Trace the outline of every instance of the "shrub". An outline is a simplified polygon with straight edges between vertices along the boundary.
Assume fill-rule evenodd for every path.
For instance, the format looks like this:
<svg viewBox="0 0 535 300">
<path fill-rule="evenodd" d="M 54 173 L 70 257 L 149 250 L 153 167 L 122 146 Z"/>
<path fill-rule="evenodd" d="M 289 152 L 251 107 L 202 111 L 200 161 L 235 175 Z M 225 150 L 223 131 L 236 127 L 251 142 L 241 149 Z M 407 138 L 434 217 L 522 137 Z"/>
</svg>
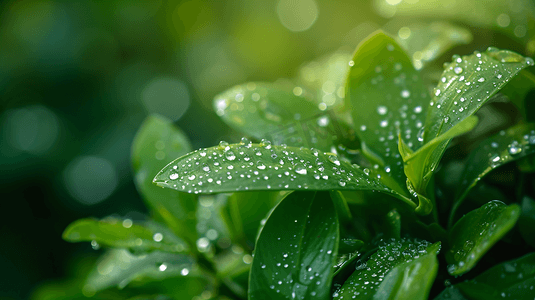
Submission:
<svg viewBox="0 0 535 300">
<path fill-rule="evenodd" d="M 535 126 L 529 105 L 535 77 L 526 70 L 534 61 L 510 51 L 493 48 L 463 56 L 454 55 L 437 78 L 432 60 L 459 41 L 438 36 L 438 48 L 424 51 L 421 59 L 414 62 L 394 39 L 377 31 L 360 44 L 352 58 L 343 52 L 303 68 L 297 80 L 271 83 L 252 82 L 235 87 L 214 98 L 214 110 L 228 126 L 248 137 L 236 142 L 193 151 L 186 136 L 167 119 L 151 115 L 140 128 L 131 150 L 136 185 L 151 211 L 150 220 L 116 218 L 78 220 L 69 226 L 62 237 L 70 242 L 90 241 L 93 247 L 110 247 L 80 287 L 83 295 L 103 299 L 376 299 L 533 299 L 535 280 L 535 221 L 534 178 Z M 518 119 L 508 121 L 497 105 L 521 112 Z M 443 30 L 463 30 L 443 25 Z"/>
</svg>

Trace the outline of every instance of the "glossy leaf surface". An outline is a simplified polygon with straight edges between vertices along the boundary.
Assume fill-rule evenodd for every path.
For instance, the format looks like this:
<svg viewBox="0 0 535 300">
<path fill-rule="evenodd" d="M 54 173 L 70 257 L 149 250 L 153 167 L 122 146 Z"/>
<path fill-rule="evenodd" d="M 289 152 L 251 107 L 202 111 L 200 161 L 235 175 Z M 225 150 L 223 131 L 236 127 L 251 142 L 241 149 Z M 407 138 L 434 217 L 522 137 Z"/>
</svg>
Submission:
<svg viewBox="0 0 535 300">
<path fill-rule="evenodd" d="M 398 134 L 401 133 L 401 138 L 414 150 L 419 148 L 423 144 L 417 135 L 424 124 L 426 112 L 430 99 L 427 89 L 420 79 L 419 73 L 414 69 L 411 60 L 403 50 L 393 39 L 382 32 L 377 32 L 359 45 L 352 60 L 347 82 L 346 94 L 346 101 L 350 102 L 354 126 L 363 145 L 363 153 L 379 165 L 384 170 L 385 176 L 392 176 L 399 185 L 404 188 L 406 179 L 403 169 L 402 159 L 397 151 L 398 145 Z"/>
<path fill-rule="evenodd" d="M 411 184 L 408 188 L 414 196 L 420 197 L 420 201 L 421 209 L 427 213 L 431 207 L 429 201 L 423 201 L 421 195 L 426 195 L 426 189 L 435 169 L 437 168 L 441 158 L 450 140 L 455 137 L 463 134 L 471 130 L 477 125 L 478 119 L 476 116 L 470 116 L 443 134 L 426 143 L 426 144 L 415 152 L 411 152 L 410 148 L 400 139 L 399 149 L 404 162 L 404 171 Z"/>
<path fill-rule="evenodd" d="M 449 264 L 448 271 L 451 275 L 461 275 L 471 270 L 487 251 L 507 233 L 516 223 L 520 215 L 521 208 L 515 204 L 508 206 L 500 201 L 496 200 L 488 203 L 479 208 L 468 213 L 454 225 L 449 234 L 449 247 L 446 252 L 446 260 Z"/>
<path fill-rule="evenodd" d="M 249 293 L 249 299 L 329 299 L 333 270 L 332 266 L 336 260 L 339 236 L 338 220 L 334 206 L 330 200 L 328 193 L 300 192 L 293 192 L 284 198 L 269 217 L 257 241 L 253 263 L 250 274 Z"/>
<path fill-rule="evenodd" d="M 494 266 L 472 280 L 455 285 L 458 289 L 470 299 L 508 299 L 531 300 L 535 294 L 535 253 L 530 253 L 520 258 L 502 263 Z"/>
<path fill-rule="evenodd" d="M 124 248 L 136 253 L 142 253 L 157 250 L 165 252 L 178 253 L 186 251 L 186 246 L 172 234 L 165 229 L 148 223 L 145 225 L 135 224 L 129 219 L 106 218 L 102 220 L 90 219 L 80 219 L 70 224 L 65 230 L 63 234 L 64 239 L 71 242 L 82 242 L 80 241 L 92 242 L 94 248 L 100 245 L 117 248 Z"/>
<path fill-rule="evenodd" d="M 197 238 L 195 227 L 196 222 L 195 217 L 196 204 L 197 200 L 195 196 L 159 188 L 152 183 L 154 176 L 170 161 L 192 151 L 189 141 L 183 132 L 172 124 L 170 120 L 158 115 L 152 115 L 147 118 L 139 129 L 133 142 L 132 151 L 132 163 L 135 176 L 134 181 L 139 192 L 157 217 L 163 221 L 179 236 L 193 246 Z"/>
<path fill-rule="evenodd" d="M 462 203 L 465 197 L 471 189 L 476 185 L 479 180 L 491 171 L 507 163 L 535 153 L 535 124 L 520 124 L 499 133 L 483 141 L 477 148 L 472 151 L 462 175 L 460 185 L 458 186 L 456 199 L 451 217 Z"/>
<path fill-rule="evenodd" d="M 84 286 L 84 290 L 91 293 L 97 292 L 112 287 L 117 287 L 121 290 L 127 286 L 141 286 L 157 281 L 161 283 L 161 288 L 165 288 L 164 279 L 173 278 L 175 286 L 182 285 L 183 296 L 192 296 L 200 294 L 209 283 L 209 281 L 200 277 L 199 272 L 193 264 L 192 259 L 186 256 L 159 252 L 153 252 L 149 254 L 141 256 L 134 256 L 128 252 L 123 250 L 112 250 L 102 256 L 95 269 L 88 277 Z"/>
<path fill-rule="evenodd" d="M 224 122 L 234 129 L 247 135 L 259 139 L 269 139 L 276 145 L 284 144 L 295 146 L 315 147 L 329 152 L 333 144 L 346 134 L 341 128 L 342 124 L 337 123 L 329 113 L 325 111 L 326 107 L 320 109 L 308 93 L 300 87 L 289 88 L 279 85 L 257 82 L 253 82 L 236 86 L 215 97 L 214 102 L 214 109 Z"/>
<path fill-rule="evenodd" d="M 428 114 L 425 124 L 425 129 L 423 138 L 424 142 L 428 142 L 438 136 L 446 132 L 451 128 L 476 112 L 485 102 L 523 69 L 533 64 L 533 60 L 510 51 L 490 48 L 487 51 L 461 57 L 456 55 L 451 63 L 447 64 L 438 85 L 434 91 L 433 98 L 428 109 Z"/>
<path fill-rule="evenodd" d="M 523 116 L 526 121 L 531 122 L 535 122 L 535 112 L 533 111 L 535 104 L 534 98 L 529 96 L 535 91 L 535 75 L 526 69 L 518 73 L 500 92 L 506 95 L 519 109 Z"/>
<path fill-rule="evenodd" d="M 385 276 L 373 298 L 374 299 L 385 299 L 400 300 L 404 299 L 419 300 L 417 299 L 426 300 L 436 277 L 438 269 L 438 264 L 437 255 L 440 249 L 440 242 L 428 248 L 428 253 L 414 260 L 400 264 L 395 267 Z"/>
<path fill-rule="evenodd" d="M 353 299 L 354 296 L 360 299 L 374 299 L 377 292 L 384 277 L 396 266 L 413 260 L 423 256 L 437 251 L 438 244 L 431 244 L 425 241 L 420 241 L 405 239 L 400 240 L 389 240 L 380 244 L 378 249 L 366 262 L 361 264 L 346 281 L 340 289 L 334 293 L 334 299 Z"/>
<path fill-rule="evenodd" d="M 326 107 L 326 109 L 334 109 L 341 118 L 345 110 L 345 90 L 346 76 L 349 69 L 349 62 L 352 56 L 351 53 L 341 50 L 321 58 L 316 61 L 308 62 L 299 68 L 298 73 L 297 81 L 315 93 L 314 101 L 317 103 L 318 107 Z"/>
<path fill-rule="evenodd" d="M 280 146 L 274 146 L 269 143 L 259 144 L 241 143 L 231 145 L 225 144 L 195 151 L 174 161 L 165 167 L 155 178 L 154 182 L 160 186 L 192 193 L 210 193 L 255 190 L 372 190 L 393 194 L 397 196 L 408 204 L 414 206 L 410 200 L 400 196 L 384 185 L 376 178 L 367 175 L 369 170 L 354 166 L 336 156 L 310 149 Z"/>
</svg>

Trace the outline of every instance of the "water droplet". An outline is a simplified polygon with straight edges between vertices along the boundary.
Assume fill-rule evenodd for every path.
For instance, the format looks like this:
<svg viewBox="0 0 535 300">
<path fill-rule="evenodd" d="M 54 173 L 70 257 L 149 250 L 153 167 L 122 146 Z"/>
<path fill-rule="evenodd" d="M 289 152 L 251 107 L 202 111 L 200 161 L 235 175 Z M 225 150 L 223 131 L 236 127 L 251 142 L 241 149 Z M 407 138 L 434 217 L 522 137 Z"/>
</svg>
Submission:
<svg viewBox="0 0 535 300">
<path fill-rule="evenodd" d="M 227 151 L 225 154 L 226 159 L 230 161 L 232 161 L 236 159 L 236 158 L 235 154 L 231 151 Z"/>
<path fill-rule="evenodd" d="M 294 171 L 299 174 L 305 175 L 307 174 L 307 170 L 303 168 L 298 168 Z"/>
<path fill-rule="evenodd" d="M 401 97 L 404 98 L 408 98 L 410 96 L 410 92 L 407 90 L 402 90 L 401 93 Z"/>
<path fill-rule="evenodd" d="M 455 67 L 454 70 L 455 74 L 459 74 L 463 72 L 463 69 L 460 67 Z"/>
<path fill-rule="evenodd" d="M 166 270 L 167 269 L 167 265 L 165 264 L 161 264 L 159 267 L 159 271 L 163 271 L 162 272 Z"/>
<path fill-rule="evenodd" d="M 349 62 L 349 66 L 351 67 L 355 65 L 353 64 L 355 64 L 353 60 L 351 60 Z"/>
<path fill-rule="evenodd" d="M 188 177 L 189 180 L 193 180 L 197 177 L 195 175 L 191 175 L 189 176 Z"/>
<path fill-rule="evenodd" d="M 378 114 L 380 115 L 384 115 L 386 114 L 388 110 L 386 106 L 378 106 L 377 109 Z"/>
<path fill-rule="evenodd" d="M 508 146 L 508 151 L 510 155 L 516 155 L 522 152 L 522 148 L 521 147 L 518 143 L 519 142 L 514 141 L 511 145 Z"/>
<path fill-rule="evenodd" d="M 478 82 L 484 82 L 485 80 L 486 79 L 482 77 L 478 79 Z"/>
<path fill-rule="evenodd" d="M 170 174 L 169 178 L 172 180 L 174 180 L 178 179 L 179 175 L 176 173 L 172 173 L 174 174 Z"/>
</svg>

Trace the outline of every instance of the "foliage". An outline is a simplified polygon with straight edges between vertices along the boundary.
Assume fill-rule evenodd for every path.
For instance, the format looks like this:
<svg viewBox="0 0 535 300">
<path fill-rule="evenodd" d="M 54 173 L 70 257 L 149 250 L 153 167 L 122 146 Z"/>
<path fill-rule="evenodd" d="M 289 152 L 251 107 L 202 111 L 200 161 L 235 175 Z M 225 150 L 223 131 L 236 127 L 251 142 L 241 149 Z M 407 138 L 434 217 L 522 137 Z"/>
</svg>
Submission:
<svg viewBox="0 0 535 300">
<path fill-rule="evenodd" d="M 87 296 L 99 299 L 425 299 L 487 299 L 491 298 L 532 299 L 534 294 L 533 227 L 535 218 L 532 164 L 535 148 L 535 128 L 526 109 L 529 92 L 535 85 L 527 68 L 534 65 L 533 60 L 510 51 L 492 48 L 464 56 L 454 55 L 433 87 L 428 84 L 434 56 L 426 57 L 424 66 L 409 57 L 403 47 L 429 49 L 431 43 L 441 54 L 460 39 L 450 33 L 456 27 L 444 26 L 448 33 L 440 34 L 432 25 L 438 41 L 403 46 L 381 31 L 374 33 L 360 44 L 341 75 L 330 75 L 338 82 L 325 81 L 323 91 L 336 96 L 320 98 L 306 86 L 253 82 L 231 88 L 214 99 L 215 112 L 233 129 L 247 136 L 234 143 L 222 142 L 216 146 L 192 151 L 187 138 L 169 120 L 157 115 L 149 117 L 138 132 L 132 150 L 136 186 L 153 213 L 147 220 L 108 218 L 103 220 L 83 219 L 70 225 L 62 236 L 70 242 L 91 241 L 92 246 L 110 248 L 83 281 L 74 284 L 81 288 L 65 290 L 64 300 Z M 480 130 L 478 120 L 495 117 L 479 110 L 501 96 L 519 107 L 525 117 L 509 128 L 498 128 L 494 136 Z M 332 68 L 325 64 L 325 72 L 332 73 Z M 515 248 L 505 254 L 498 251 Z"/>
</svg>

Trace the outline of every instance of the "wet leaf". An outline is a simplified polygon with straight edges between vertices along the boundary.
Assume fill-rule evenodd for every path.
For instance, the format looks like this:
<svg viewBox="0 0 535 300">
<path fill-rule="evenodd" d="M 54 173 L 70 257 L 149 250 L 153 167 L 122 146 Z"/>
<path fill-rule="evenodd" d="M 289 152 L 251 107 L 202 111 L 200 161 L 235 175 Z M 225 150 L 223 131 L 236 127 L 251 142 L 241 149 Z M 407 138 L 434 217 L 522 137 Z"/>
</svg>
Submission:
<svg viewBox="0 0 535 300">
<path fill-rule="evenodd" d="M 444 133 L 476 112 L 485 102 L 523 69 L 533 64 L 533 60 L 510 51 L 491 48 L 482 53 L 476 52 L 474 54 L 461 57 L 456 55 L 453 58 L 453 62 L 445 65 L 445 70 L 434 92 L 433 98 L 428 109 L 428 114 L 425 125 L 425 129 L 423 138 L 426 143 Z"/>
<path fill-rule="evenodd" d="M 446 254 L 446 260 L 449 264 L 448 271 L 451 275 L 461 275 L 471 270 L 489 249 L 504 236 L 507 232 L 513 228 L 520 216 L 520 207 L 515 204 L 508 206 L 499 200 L 494 200 L 477 209 L 470 212 L 463 217 L 454 225 L 449 234 L 449 245 Z"/>
<path fill-rule="evenodd" d="M 142 124 L 134 139 L 132 149 L 132 161 L 134 173 L 134 181 L 138 190 L 156 217 L 166 223 L 175 234 L 185 240 L 190 246 L 194 245 L 197 238 L 195 227 L 196 225 L 195 214 L 197 198 L 195 196 L 159 188 L 152 183 L 152 179 L 170 160 L 175 159 L 193 150 L 188 139 L 180 129 L 174 126 L 170 120 L 158 115 L 151 115 Z"/>
<path fill-rule="evenodd" d="M 431 244 L 426 241 L 422 241 L 407 239 L 397 240 L 393 239 L 381 243 L 377 251 L 364 263 L 358 266 L 356 270 L 346 281 L 340 289 L 334 293 L 334 299 L 353 299 L 354 296 L 360 299 L 373 299 L 379 290 L 384 277 L 394 268 L 399 265 L 413 261 L 430 253 L 434 256 L 441 244 Z M 385 287 L 381 289 L 384 291 L 389 287 Z"/>
<path fill-rule="evenodd" d="M 469 44 L 472 40 L 472 34 L 466 28 L 458 26 L 448 22 L 440 21 L 429 23 L 416 23 L 408 25 L 404 22 L 402 27 L 396 29 L 397 37 L 397 41 L 407 50 L 409 57 L 411 57 L 416 69 L 420 69 L 428 63 L 434 60 L 455 46 L 462 44 Z"/>
<path fill-rule="evenodd" d="M 435 300 L 469 300 L 469 299 L 465 297 L 459 289 L 455 286 L 450 286 L 446 288 L 445 288 L 438 296 L 433 299 Z"/>
<path fill-rule="evenodd" d="M 530 245 L 535 248 L 535 201 L 529 197 L 525 196 L 522 201 L 521 209 L 522 207 L 522 213 L 518 222 L 519 224 L 519 230 L 522 236 L 526 242 Z"/>
<path fill-rule="evenodd" d="M 133 223 L 132 219 L 119 219 L 110 217 L 101 220 L 91 219 L 80 219 L 70 224 L 65 230 L 62 238 L 70 242 L 91 242 L 94 248 L 100 245 L 116 248 L 124 248 L 136 253 L 143 253 L 156 250 L 173 253 L 181 253 L 187 251 L 186 245 L 165 229 L 149 223 L 143 224 Z"/>
<path fill-rule="evenodd" d="M 420 79 L 420 75 L 414 68 L 410 59 L 400 46 L 390 37 L 382 32 L 377 32 L 361 43 L 356 50 L 348 76 L 346 101 L 351 105 L 354 127 L 363 145 L 362 150 L 373 162 L 379 164 L 383 178 L 391 177 L 395 180 L 388 184 L 399 192 L 406 192 L 405 187 L 406 178 L 403 169 L 403 161 L 398 152 L 398 133 L 411 149 L 416 150 L 423 144 L 419 132 L 424 125 L 426 112 L 430 98 L 426 88 Z"/>
<path fill-rule="evenodd" d="M 427 196 L 427 187 L 435 171 L 450 140 L 455 137 L 463 134 L 471 130 L 477 125 L 478 119 L 476 116 L 470 116 L 457 124 L 446 132 L 430 141 L 413 153 L 404 142 L 400 138 L 399 150 L 404 162 L 404 171 L 408 179 L 407 184 L 409 190 L 414 197 L 418 197 L 420 205 L 415 210 L 424 215 L 430 213 L 433 207 L 431 201 Z"/>
<path fill-rule="evenodd" d="M 530 253 L 520 258 L 502 263 L 494 266 L 472 280 L 463 282 L 455 285 L 454 287 L 464 294 L 469 299 L 505 299 L 532 300 L 535 289 L 535 253 Z"/>
<path fill-rule="evenodd" d="M 230 145 L 223 143 L 218 146 L 197 150 L 174 161 L 168 165 L 155 177 L 154 182 L 160 186 L 190 193 L 213 193 L 262 190 L 375 190 L 396 196 L 410 206 L 415 206 L 412 201 L 398 194 L 382 184 L 378 178 L 366 175 L 370 170 L 358 167 L 327 153 L 323 153 L 317 150 L 282 146 L 274 146 L 267 142 L 262 144 L 243 143 Z"/>
<path fill-rule="evenodd" d="M 393 268 L 384 278 L 373 298 L 376 299 L 388 299 L 397 300 L 408 299 L 415 300 L 419 299 L 423 300 L 427 299 L 438 270 L 438 264 L 437 255 L 440 248 L 440 242 L 428 248 L 428 253 L 414 260 L 400 264 Z"/>
<path fill-rule="evenodd" d="M 401 236 L 401 216 L 395 208 L 381 218 L 374 220 L 373 224 L 377 235 L 381 235 L 382 239 L 390 239 L 392 238 L 400 240 Z"/>
<path fill-rule="evenodd" d="M 345 91 L 346 75 L 349 69 L 349 62 L 352 56 L 350 52 L 340 50 L 314 61 L 306 63 L 298 69 L 298 74 L 297 81 L 311 91 L 316 91 L 314 98 L 314 102 L 319 106 L 329 109 L 334 109 L 337 115 L 345 119 L 344 114 L 348 112 L 345 103 Z"/>
<path fill-rule="evenodd" d="M 460 183 L 457 188 L 456 200 L 452 209 L 450 224 L 454 221 L 456 211 L 461 204 L 468 193 L 478 182 L 483 177 L 491 171 L 505 164 L 535 153 L 535 124 L 521 124 L 503 131 L 483 141 L 471 154 L 466 163 Z"/>
<path fill-rule="evenodd" d="M 256 245 L 253 263 L 251 270 L 249 288 L 249 299 L 303 299 L 307 298 L 322 299 L 329 299 L 333 270 L 332 266 L 336 259 L 339 236 L 338 220 L 335 209 L 327 193 L 299 192 L 293 192 L 283 199 L 268 219 L 261 233 Z"/>
<path fill-rule="evenodd" d="M 333 114 L 320 109 L 303 88 L 295 87 L 293 91 L 278 85 L 258 82 L 253 82 L 236 86 L 214 97 L 214 108 L 223 121 L 234 129 L 247 135 L 259 139 L 270 139 L 275 145 L 286 144 L 293 146 L 315 147 L 324 151 L 330 151 L 332 145 L 337 143 L 347 133 L 341 129 L 344 125 L 336 121 Z"/>
<path fill-rule="evenodd" d="M 525 121 L 531 122 L 535 122 L 535 114 L 533 110 L 535 103 L 532 96 L 535 89 L 535 75 L 526 69 L 519 72 L 518 75 L 511 79 L 511 80 L 500 92 L 506 95 L 519 109 L 523 116 Z"/>
<path fill-rule="evenodd" d="M 122 289 L 128 286 L 133 287 L 145 286 L 154 283 L 158 283 L 160 291 L 168 286 L 167 279 L 172 279 L 174 286 L 180 287 L 181 291 L 175 290 L 173 291 L 181 294 L 186 297 L 200 294 L 210 282 L 202 276 L 190 257 L 180 255 L 158 252 L 154 252 L 141 256 L 134 256 L 127 251 L 114 249 L 108 252 L 101 257 L 92 273 L 90 273 L 83 288 L 85 294 L 87 293 L 92 294 L 112 287 L 116 287 Z"/>
</svg>

